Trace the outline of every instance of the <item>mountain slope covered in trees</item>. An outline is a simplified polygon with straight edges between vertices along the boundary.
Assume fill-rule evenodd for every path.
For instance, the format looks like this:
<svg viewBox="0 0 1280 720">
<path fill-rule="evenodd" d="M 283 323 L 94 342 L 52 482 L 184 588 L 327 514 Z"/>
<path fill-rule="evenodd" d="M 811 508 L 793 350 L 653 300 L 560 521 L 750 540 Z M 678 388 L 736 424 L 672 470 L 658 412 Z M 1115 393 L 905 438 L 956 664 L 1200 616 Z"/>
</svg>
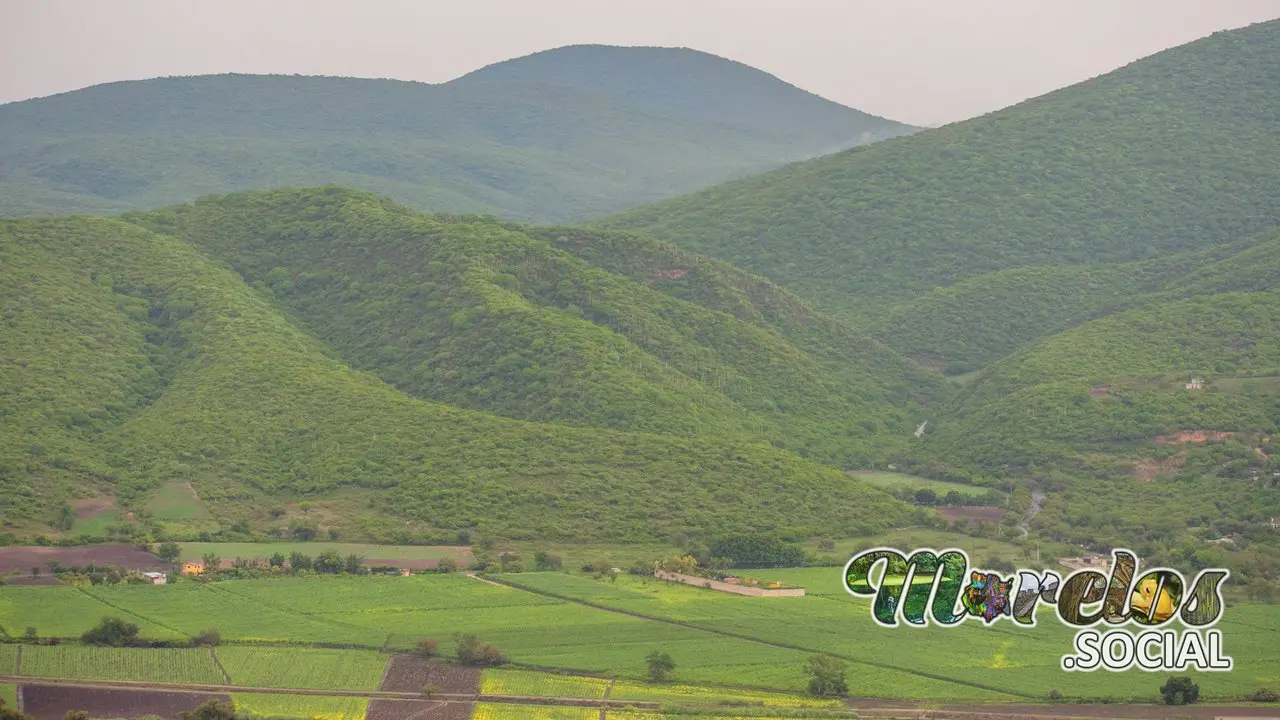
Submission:
<svg viewBox="0 0 1280 720">
<path fill-rule="evenodd" d="M 568 47 L 502 63 L 440 85 L 385 80 L 288 76 L 218 75 L 113 83 L 0 107 L 0 216 L 104 211 L 154 207 L 230 190 L 334 184 L 371 189 L 423 210 L 494 214 L 515 219 L 562 222 L 602 214 L 859 143 L 911 132 L 913 128 L 828 102 L 761 72 L 708 54 L 673 48 Z M 567 76 L 561 68 L 579 63 L 611 73 L 600 83 Z M 715 104 L 681 102 L 713 82 Z"/>
<path fill-rule="evenodd" d="M 857 319 L 975 276 L 1009 268 L 1141 261 L 1237 239 L 1280 224 L 1280 72 L 1280 20 L 1211 36 L 1158 54 L 1089 81 L 969 121 L 828 156 L 630 211 L 608 221 L 612 226 L 645 229 L 690 250 L 708 253 L 779 282 L 830 312 Z"/>
<path fill-rule="evenodd" d="M 423 535 L 476 530 L 487 536 L 651 542 L 722 526 L 782 530 L 802 536 L 837 527 L 870 531 L 905 519 L 909 508 L 838 471 L 768 444 L 776 435 L 816 455 L 868 451 L 875 436 L 890 444 L 908 420 L 895 415 L 912 402 L 911 366 L 868 340 L 861 351 L 812 344 L 802 331 L 767 318 L 779 308 L 813 314 L 787 298 L 739 317 L 591 265 L 565 248 L 589 238 L 550 243 L 527 231 L 485 220 L 419 215 L 363 192 L 328 189 L 239 195 L 122 219 L 15 219 L 0 223 L 4 332 L 0 334 L 0 469 L 5 519 L 32 529 L 57 520 L 62 503 L 105 493 L 132 509 L 163 483 L 190 481 L 219 520 L 270 525 L 269 506 L 306 499 L 329 504 L 352 534 L 388 539 L 408 527 Z M 766 284 L 713 262 L 675 255 L 752 289 Z M 883 363 L 846 389 L 852 358 Z M 828 390 L 819 411 L 804 407 Z"/>
</svg>

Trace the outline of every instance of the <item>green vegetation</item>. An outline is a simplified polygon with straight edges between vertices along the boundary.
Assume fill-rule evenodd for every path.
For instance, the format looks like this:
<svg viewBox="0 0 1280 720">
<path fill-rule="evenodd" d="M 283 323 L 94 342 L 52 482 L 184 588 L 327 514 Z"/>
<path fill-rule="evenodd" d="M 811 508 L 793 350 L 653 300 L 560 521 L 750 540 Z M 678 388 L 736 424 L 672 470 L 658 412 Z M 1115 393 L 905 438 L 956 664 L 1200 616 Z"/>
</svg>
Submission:
<svg viewBox="0 0 1280 720">
<path fill-rule="evenodd" d="M 558 357 L 559 335 L 548 334 L 539 355 L 513 362 L 513 381 L 546 362 L 545 400 L 562 392 L 558 417 L 609 405 L 596 396 L 623 393 L 669 398 L 676 404 L 654 416 L 646 402 L 619 405 L 612 418 L 629 427 L 688 432 L 704 422 L 719 435 L 665 436 L 509 420 L 411 396 L 367 373 L 353 370 L 293 321 L 294 312 L 185 241 L 113 220 L 79 219 L 5 222 L 0 227 L 6 258 L 4 309 L 14 320 L 0 342 L 4 353 L 29 359 L 0 370 L 0 392 L 15 413 L 0 431 L 0 469 L 6 514 L 32 523 L 53 516 L 70 495 L 112 489 L 122 504 L 144 501 L 154 489 L 187 477 L 214 516 L 287 532 L 290 519 L 271 516 L 272 498 L 301 496 L 342 509 L 335 524 L 356 526 L 366 536 L 467 531 L 508 537 L 661 541 L 714 524 L 752 529 L 785 527 L 802 536 L 833 526 L 872 531 L 902 523 L 909 511 L 887 495 L 743 433 L 748 420 L 760 424 L 772 410 L 752 417 L 731 398 L 638 350 L 627 360 L 609 354 L 630 342 L 561 309 L 535 309 L 497 284 L 479 281 L 488 271 L 479 263 L 451 278 L 499 304 L 462 313 L 478 335 L 459 330 L 458 341 L 483 343 L 425 377 L 441 394 L 463 402 L 472 382 L 453 373 L 503 357 L 482 349 L 522 327 L 538 334 L 560 326 L 601 350 L 602 371 L 623 372 L 630 362 L 653 368 L 652 381 L 637 385 L 558 382 L 584 376 L 571 364 L 594 346 Z M 433 233 L 447 226 L 499 240 L 507 230 L 413 216 L 360 193 L 323 190 L 225 199 L 232 209 L 273 201 L 374 220 L 359 237 L 394 237 L 417 224 Z M 867 452 L 887 421 L 902 426 L 883 386 L 869 383 L 828 410 L 867 415 L 865 427 L 812 416 L 791 443 L 833 442 L 833 452 Z M 749 362 L 797 370 L 774 373 L 802 393 L 808 374 L 839 385 L 842 371 L 819 359 L 807 363 L 774 333 L 740 323 Z M 336 305 L 332 315 L 348 318 L 396 315 L 389 305 Z M 519 399 L 518 384 L 485 386 L 497 401 L 467 400 L 500 411 L 502 398 Z M 239 224 L 263 218 L 231 212 L 221 225 L 228 238 Z M 220 201 L 162 215 L 173 219 L 189 212 L 214 217 Z M 785 401 L 787 388 L 774 386 L 773 403 Z M 345 492 L 371 491 L 357 504 Z M 68 372 L 84 378 L 75 384 L 62 381 Z M 690 393 L 707 404 L 688 405 Z M 887 367 L 885 383 L 900 371 Z"/>
<path fill-rule="evenodd" d="M 368 698 L 311 696 L 256 693 L 233 693 L 231 696 L 236 712 L 252 713 L 255 717 L 326 720 L 364 720 L 369 704 Z"/>
<path fill-rule="evenodd" d="M 839 568 L 826 568 L 824 582 L 816 570 L 794 571 L 808 573 L 805 597 L 764 601 L 624 575 L 612 583 L 558 573 L 531 573 L 503 576 L 504 582 L 688 627 L 752 638 L 784 648 L 803 648 L 809 652 L 798 659 L 802 665 L 810 654 L 821 653 L 848 663 L 849 690 L 858 695 L 921 699 L 964 699 L 1011 700 L 1015 697 L 1041 699 L 1055 687 L 1067 697 L 1149 700 L 1153 694 L 1148 673 L 1111 673 L 1089 676 L 1062 673 L 1058 660 L 1070 648 L 1075 630 L 1055 622 L 1040 622 L 1034 628 L 1004 629 L 966 624 L 949 628 L 928 627 L 903 634 L 863 632 L 870 622 L 869 603 L 844 591 Z M 1236 672 L 1195 674 L 1205 696 L 1232 698 L 1252 692 L 1271 664 L 1276 631 L 1264 618 L 1275 615 L 1275 606 L 1238 604 L 1228 610 L 1217 627 L 1230 639 Z M 798 691 L 807 685 L 807 677 L 771 686 Z"/>
<path fill-rule="evenodd" d="M 1009 268 L 1144 260 L 1236 239 L 1280 224 L 1280 139 L 1271 84 L 1280 20 L 1212 36 L 1154 55 L 1108 74 L 977 119 L 820 158 L 625 213 L 611 221 L 614 226 L 648 229 L 691 250 L 705 252 L 759 273 L 846 317 L 871 317 L 881 309 L 971 277 Z"/>
<path fill-rule="evenodd" d="M 210 516 L 189 483 L 170 483 L 161 486 L 146 502 L 144 506 L 156 520 L 172 520 L 205 519 Z"/>
<path fill-rule="evenodd" d="M 802 696 L 737 689 L 673 684 L 651 684 L 631 682 L 618 682 L 610 695 L 610 699 L 669 703 L 727 705 L 736 704 L 775 708 L 836 708 L 840 706 L 839 701 L 808 698 Z"/>
<path fill-rule="evenodd" d="M 455 547 L 378 545 L 359 543 L 316 542 L 225 543 L 212 543 L 192 542 L 180 543 L 182 561 L 198 561 L 204 555 L 211 552 L 223 558 L 269 558 L 276 553 L 287 557 L 296 551 L 313 556 L 330 550 L 344 557 L 355 554 L 374 559 L 399 560 L 432 560 L 444 557 L 463 559 L 469 553 L 464 549 Z"/>
<path fill-rule="evenodd" d="M 565 48 L 502 63 L 441 85 L 383 80 L 324 77 L 220 75 L 114 83 L 0 107 L 0 161 L 8 169 L 0 187 L 0 215 L 114 211 L 182 202 L 203 194 L 286 185 L 340 184 L 374 190 L 423 209 L 491 213 L 523 219 L 563 221 L 609 212 L 854 144 L 910 132 L 912 128 L 832 103 L 743 65 L 691 50 L 589 46 Z"/>
<path fill-rule="evenodd" d="M 535 697 L 563 697 L 597 699 L 603 698 L 610 683 L 609 679 L 522 670 L 489 668 L 483 672 L 480 689 L 481 694 Z"/>
<path fill-rule="evenodd" d="M 217 649 L 217 657 L 235 685 L 244 687 L 325 689 L 336 690 L 372 690 L 377 689 L 388 660 L 387 656 L 375 651 L 283 648 L 275 647 L 225 646 Z"/>
<path fill-rule="evenodd" d="M 51 677 L 219 685 L 225 684 L 225 679 L 208 648 L 110 648 L 63 644 L 55 646 L 28 645 L 23 647 L 22 662 L 22 675 L 33 677 Z"/>
<path fill-rule="evenodd" d="M 472 720 L 597 720 L 600 716 L 600 711 L 592 708 L 562 707 L 526 705 L 516 705 L 493 703 L 477 703 L 472 715 Z"/>
</svg>

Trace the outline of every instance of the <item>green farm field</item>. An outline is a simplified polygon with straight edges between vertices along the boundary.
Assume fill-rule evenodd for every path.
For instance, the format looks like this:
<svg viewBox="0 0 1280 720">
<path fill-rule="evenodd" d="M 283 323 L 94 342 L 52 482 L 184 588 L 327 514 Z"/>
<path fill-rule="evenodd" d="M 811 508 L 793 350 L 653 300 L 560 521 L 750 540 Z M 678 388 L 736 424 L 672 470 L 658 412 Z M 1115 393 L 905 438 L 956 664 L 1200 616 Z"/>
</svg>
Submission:
<svg viewBox="0 0 1280 720">
<path fill-rule="evenodd" d="M 231 697 L 236 710 L 246 712 L 258 717 L 269 718 L 308 718 L 314 720 L 364 720 L 369 704 L 368 698 L 350 697 L 335 697 L 254 693 L 233 693 Z"/>
<path fill-rule="evenodd" d="M 514 705 L 494 703 L 477 703 L 471 720 L 597 720 L 600 716 L 600 711 L 592 708 L 564 707 L 525 705 Z"/>
<path fill-rule="evenodd" d="M 967 497 L 980 497 L 986 495 L 991 488 L 929 479 L 917 476 L 893 472 L 871 471 L 873 472 L 856 471 L 849 473 L 859 480 L 876 486 L 894 489 L 901 488 L 909 488 L 913 490 L 924 488 L 933 489 L 940 497 L 953 490 Z"/>
<path fill-rule="evenodd" d="M 190 483 L 169 483 L 161 486 L 147 501 L 145 507 L 159 520 L 199 520 L 208 519 L 210 515 L 194 490 Z"/>
<path fill-rule="evenodd" d="M 234 685 L 259 688 L 287 688 L 333 690 L 377 690 L 389 658 L 386 654 L 370 650 L 301 649 L 281 647 L 242 646 L 218 647 L 217 655 Z"/>
<path fill-rule="evenodd" d="M 480 693 L 487 695 L 503 695 L 537 697 L 562 697 L 596 699 L 603 698 L 610 684 L 610 679 L 556 674 L 551 673 L 513 669 L 495 668 L 485 670 L 481 679 Z"/>
<path fill-rule="evenodd" d="M 208 648 L 112 648 L 63 644 L 54 646 L 27 645 L 23 647 L 21 674 L 28 677 L 73 678 L 191 684 L 222 685 L 227 681 Z"/>
<path fill-rule="evenodd" d="M 0 645 L 0 674 L 16 674 L 17 669 L 17 646 L 9 644 Z"/>
<path fill-rule="evenodd" d="M 5 707 L 10 708 L 16 708 L 17 704 L 17 697 L 16 686 L 13 684 L 6 684 L 0 683 L 0 701 L 3 701 Z"/>
<path fill-rule="evenodd" d="M 1062 673 L 1057 660 L 1071 649 L 1071 632 L 1045 614 L 1035 628 L 967 623 L 957 627 L 893 631 L 872 626 L 868 603 L 843 591 L 839 568 L 770 569 L 769 577 L 808 589 L 803 598 L 748 598 L 624 575 L 609 583 L 574 573 L 527 573 L 492 576 L 506 587 L 459 575 L 422 575 L 410 577 L 306 578 L 110 588 L 0 587 L 0 625 L 23 628 L 35 617 L 62 617 L 60 636 L 74 638 L 109 613 L 182 637 L 212 626 L 222 633 L 224 644 L 215 651 L 233 684 L 245 687 L 376 689 L 390 650 L 410 650 L 421 637 L 436 637 L 447 655 L 455 632 L 472 633 L 498 646 L 517 664 L 620 678 L 611 697 L 622 698 L 644 674 L 644 656 L 655 649 L 671 654 L 676 664 L 672 686 L 720 686 L 693 693 L 734 696 L 745 691 L 803 692 L 806 681 L 801 665 L 812 652 L 829 653 L 849 661 L 851 690 L 857 696 L 929 701 L 1039 701 L 1056 689 L 1067 697 L 1152 700 L 1156 689 L 1148 673 Z M 1280 608 L 1268 605 L 1230 605 L 1221 623 L 1227 653 L 1235 659 L 1236 672 L 1195 676 L 1205 698 L 1235 698 L 1280 683 L 1280 672 L 1270 660 L 1280 639 Z M 502 669 L 485 673 L 485 691 L 537 696 L 598 697 L 603 680 Z M 368 648 L 349 650 L 237 644 L 242 643 L 341 643 Z"/>
</svg>

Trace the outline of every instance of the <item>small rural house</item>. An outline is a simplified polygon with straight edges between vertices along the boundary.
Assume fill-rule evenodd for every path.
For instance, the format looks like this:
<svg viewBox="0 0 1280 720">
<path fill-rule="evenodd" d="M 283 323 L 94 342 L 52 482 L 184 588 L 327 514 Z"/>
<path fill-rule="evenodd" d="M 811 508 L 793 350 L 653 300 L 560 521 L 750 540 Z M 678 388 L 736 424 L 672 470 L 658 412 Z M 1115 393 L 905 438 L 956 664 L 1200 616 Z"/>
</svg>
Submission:
<svg viewBox="0 0 1280 720">
<path fill-rule="evenodd" d="M 1190 382 L 1185 385 L 1187 390 L 1203 390 L 1203 383 L 1202 378 L 1198 377 L 1193 377 Z"/>
<path fill-rule="evenodd" d="M 204 563 L 199 561 L 184 562 L 182 568 L 182 574 L 190 576 L 199 575 L 203 574 L 205 567 Z"/>
<path fill-rule="evenodd" d="M 162 572 L 153 571 L 143 572 L 143 576 L 148 579 L 148 583 L 156 585 L 163 584 L 167 584 L 167 575 Z"/>
</svg>

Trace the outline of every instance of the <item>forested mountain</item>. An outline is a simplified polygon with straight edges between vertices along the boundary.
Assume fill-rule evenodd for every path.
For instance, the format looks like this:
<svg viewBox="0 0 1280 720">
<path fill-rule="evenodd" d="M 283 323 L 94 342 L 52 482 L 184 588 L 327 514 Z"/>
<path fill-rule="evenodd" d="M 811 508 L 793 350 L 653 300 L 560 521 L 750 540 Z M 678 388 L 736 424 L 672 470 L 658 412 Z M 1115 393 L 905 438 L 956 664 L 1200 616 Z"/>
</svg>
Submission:
<svg viewBox="0 0 1280 720">
<path fill-rule="evenodd" d="M 6 330 L 0 334 L 0 501 L 9 524 L 38 528 L 76 495 L 114 494 L 119 503 L 135 503 L 166 481 L 190 481 L 219 519 L 267 522 L 266 509 L 281 501 L 331 501 L 345 529 L 379 538 L 411 527 L 424 534 L 475 529 L 488 536 L 655 541 L 717 527 L 782 529 L 802 536 L 835 527 L 875 530 L 906 518 L 909 508 L 837 470 L 769 445 L 769 441 L 838 463 L 902 444 L 923 386 L 912 366 L 871 341 L 862 341 L 765 282 L 709 260 L 619 234 L 601 236 L 452 216 L 419 215 L 367 193 L 335 189 L 240 194 L 111 220 L 86 218 L 12 220 L 0 222 L 0 301 Z M 636 273 L 593 263 L 604 245 L 608 256 Z"/>
<path fill-rule="evenodd" d="M 423 210 L 494 214 L 512 219 L 559 221 L 582 219 L 859 143 L 906 133 L 914 129 L 826 101 L 757 70 L 704 53 L 676 49 L 589 46 L 564 48 L 503 63 L 443 84 L 323 77 L 228 75 L 170 78 L 107 84 L 58 95 L 0 106 L 0 216 L 150 208 L 229 190 L 332 184 L 371 189 Z M 608 74 L 573 76 L 563 68 L 580 65 Z M 714 86 L 705 102 L 695 97 Z"/>
<path fill-rule="evenodd" d="M 645 229 L 690 250 L 707 253 L 773 279 L 829 311 L 849 318 L 866 317 L 944 286 L 1003 269 L 1150 260 L 1240 238 L 1280 224 L 1280 20 L 1211 36 L 1158 54 L 1092 80 L 969 121 L 828 156 L 634 210 L 608 221 L 612 226 Z"/>
</svg>

